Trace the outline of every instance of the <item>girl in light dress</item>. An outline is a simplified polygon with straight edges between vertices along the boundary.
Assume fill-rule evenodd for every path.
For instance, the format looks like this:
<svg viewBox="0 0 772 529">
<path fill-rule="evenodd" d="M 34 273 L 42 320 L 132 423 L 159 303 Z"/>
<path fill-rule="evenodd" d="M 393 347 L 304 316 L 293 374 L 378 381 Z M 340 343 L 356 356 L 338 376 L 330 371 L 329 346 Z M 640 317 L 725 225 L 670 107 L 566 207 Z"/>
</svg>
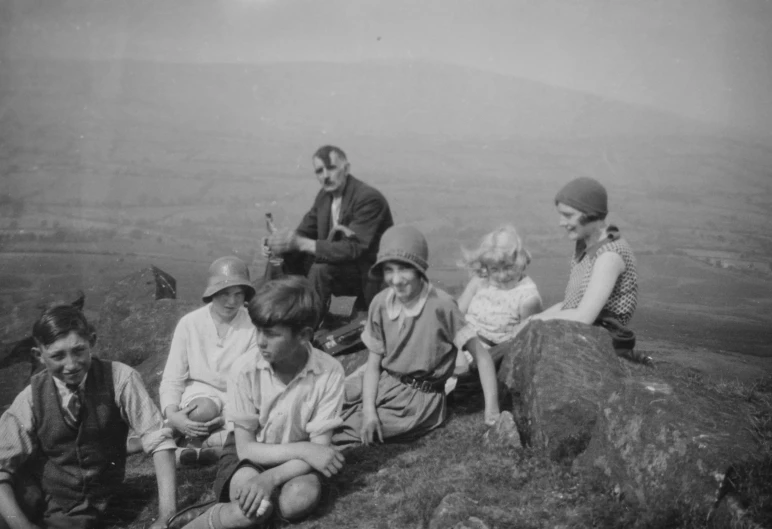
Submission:
<svg viewBox="0 0 772 529">
<path fill-rule="evenodd" d="M 481 343 L 490 349 L 491 356 L 496 366 L 500 365 L 506 348 L 494 347 L 513 338 L 524 324 L 527 318 L 542 311 L 542 301 L 536 283 L 524 273 L 531 258 L 515 228 L 507 224 L 485 235 L 477 249 L 471 251 L 463 250 L 463 266 L 472 271 L 472 277 L 458 301 L 459 308 L 465 315 L 467 321 L 476 331 Z M 463 375 L 476 366 L 468 351 L 462 350 L 457 355 L 455 375 Z M 452 378 L 445 389 L 449 393 L 455 387 L 456 379 Z"/>
</svg>

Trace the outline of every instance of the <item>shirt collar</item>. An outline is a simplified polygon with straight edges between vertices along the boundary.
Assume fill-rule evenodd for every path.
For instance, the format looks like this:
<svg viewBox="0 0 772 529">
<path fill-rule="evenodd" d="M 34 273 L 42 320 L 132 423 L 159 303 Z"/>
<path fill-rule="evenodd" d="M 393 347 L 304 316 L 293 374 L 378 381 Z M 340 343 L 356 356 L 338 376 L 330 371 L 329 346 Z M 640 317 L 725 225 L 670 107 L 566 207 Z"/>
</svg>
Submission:
<svg viewBox="0 0 772 529">
<path fill-rule="evenodd" d="M 51 376 L 60 395 L 67 395 L 73 393 L 70 389 L 67 384 L 66 384 L 57 377 Z M 86 380 L 88 376 L 87 372 L 82 381 L 78 385 L 78 389 L 82 390 L 85 386 Z"/>
<path fill-rule="evenodd" d="M 406 317 L 417 317 L 422 311 L 428 298 L 430 292 L 434 287 L 426 281 L 422 281 L 423 287 L 418 300 L 412 307 L 407 307 L 399 301 L 396 297 L 394 290 L 390 289 L 386 298 L 386 308 L 388 317 L 392 320 L 397 320 L 401 313 Z"/>
<path fill-rule="evenodd" d="M 588 247 L 584 243 L 583 241 L 577 241 L 574 255 L 577 262 L 582 260 L 586 256 L 594 253 L 605 244 L 611 242 L 618 240 L 621 236 L 618 228 L 614 225 L 610 225 L 605 228 L 605 234 L 594 244 Z"/>
<path fill-rule="evenodd" d="M 307 361 L 303 368 L 300 369 L 294 378 L 300 378 L 307 375 L 308 373 L 321 374 L 324 370 L 318 357 L 314 349 L 310 343 L 307 343 L 308 357 Z M 273 374 L 273 368 L 267 360 L 263 356 L 259 354 L 256 364 L 257 369 L 268 370 Z"/>
</svg>

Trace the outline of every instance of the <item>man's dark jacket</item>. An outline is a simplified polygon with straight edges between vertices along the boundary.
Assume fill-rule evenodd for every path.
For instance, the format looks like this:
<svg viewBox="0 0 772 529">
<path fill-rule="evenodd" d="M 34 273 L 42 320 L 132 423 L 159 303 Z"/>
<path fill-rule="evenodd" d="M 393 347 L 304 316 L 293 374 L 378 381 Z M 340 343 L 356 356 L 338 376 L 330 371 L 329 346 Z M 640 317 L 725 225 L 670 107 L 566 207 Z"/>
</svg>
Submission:
<svg viewBox="0 0 772 529">
<path fill-rule="evenodd" d="M 301 235 L 316 241 L 316 261 L 333 264 L 355 262 L 365 275 L 376 259 L 381 237 L 386 230 L 393 225 L 392 215 L 387 201 L 379 191 L 359 180 L 352 175 L 348 175 L 342 197 L 339 219 L 339 225 L 346 227 L 354 232 L 355 237 L 345 237 L 341 232 L 332 232 L 331 205 L 333 195 L 320 189 L 311 209 L 306 213 L 296 231 Z"/>
</svg>

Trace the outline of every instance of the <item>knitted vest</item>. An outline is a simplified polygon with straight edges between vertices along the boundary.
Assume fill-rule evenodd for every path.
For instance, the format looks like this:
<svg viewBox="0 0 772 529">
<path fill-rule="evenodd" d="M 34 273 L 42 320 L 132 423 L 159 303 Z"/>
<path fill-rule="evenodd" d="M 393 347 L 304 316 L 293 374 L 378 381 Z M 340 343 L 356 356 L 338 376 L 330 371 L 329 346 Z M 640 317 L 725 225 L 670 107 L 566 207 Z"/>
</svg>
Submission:
<svg viewBox="0 0 772 529">
<path fill-rule="evenodd" d="M 93 358 L 86 382 L 78 430 L 71 428 L 65 422 L 57 388 L 51 376 L 45 371 L 34 376 L 31 380 L 34 418 L 40 450 L 37 467 L 43 492 L 67 512 L 76 505 L 85 501 L 99 509 L 114 487 L 122 482 L 125 474 L 127 426 L 121 416 L 120 409 L 116 404 L 111 362 Z"/>
</svg>

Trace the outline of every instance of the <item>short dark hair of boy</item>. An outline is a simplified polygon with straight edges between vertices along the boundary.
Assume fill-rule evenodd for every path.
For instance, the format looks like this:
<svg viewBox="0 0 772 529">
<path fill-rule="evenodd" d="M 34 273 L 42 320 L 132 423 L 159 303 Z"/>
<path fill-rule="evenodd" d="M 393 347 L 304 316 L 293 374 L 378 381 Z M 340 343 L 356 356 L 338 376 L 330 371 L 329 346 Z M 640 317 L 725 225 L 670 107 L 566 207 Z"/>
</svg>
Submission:
<svg viewBox="0 0 772 529">
<path fill-rule="evenodd" d="M 286 326 L 297 332 L 306 327 L 315 329 L 321 315 L 321 305 L 307 278 L 300 276 L 291 276 L 269 281 L 260 286 L 248 306 L 248 312 L 251 320 L 257 328 L 267 328 L 279 325 Z"/>
<path fill-rule="evenodd" d="M 45 309 L 33 326 L 32 337 L 39 346 L 49 346 L 61 338 L 66 337 L 73 331 L 82 338 L 89 341 L 93 345 L 97 336 L 93 327 L 80 309 L 70 304 L 58 304 Z"/>
</svg>

